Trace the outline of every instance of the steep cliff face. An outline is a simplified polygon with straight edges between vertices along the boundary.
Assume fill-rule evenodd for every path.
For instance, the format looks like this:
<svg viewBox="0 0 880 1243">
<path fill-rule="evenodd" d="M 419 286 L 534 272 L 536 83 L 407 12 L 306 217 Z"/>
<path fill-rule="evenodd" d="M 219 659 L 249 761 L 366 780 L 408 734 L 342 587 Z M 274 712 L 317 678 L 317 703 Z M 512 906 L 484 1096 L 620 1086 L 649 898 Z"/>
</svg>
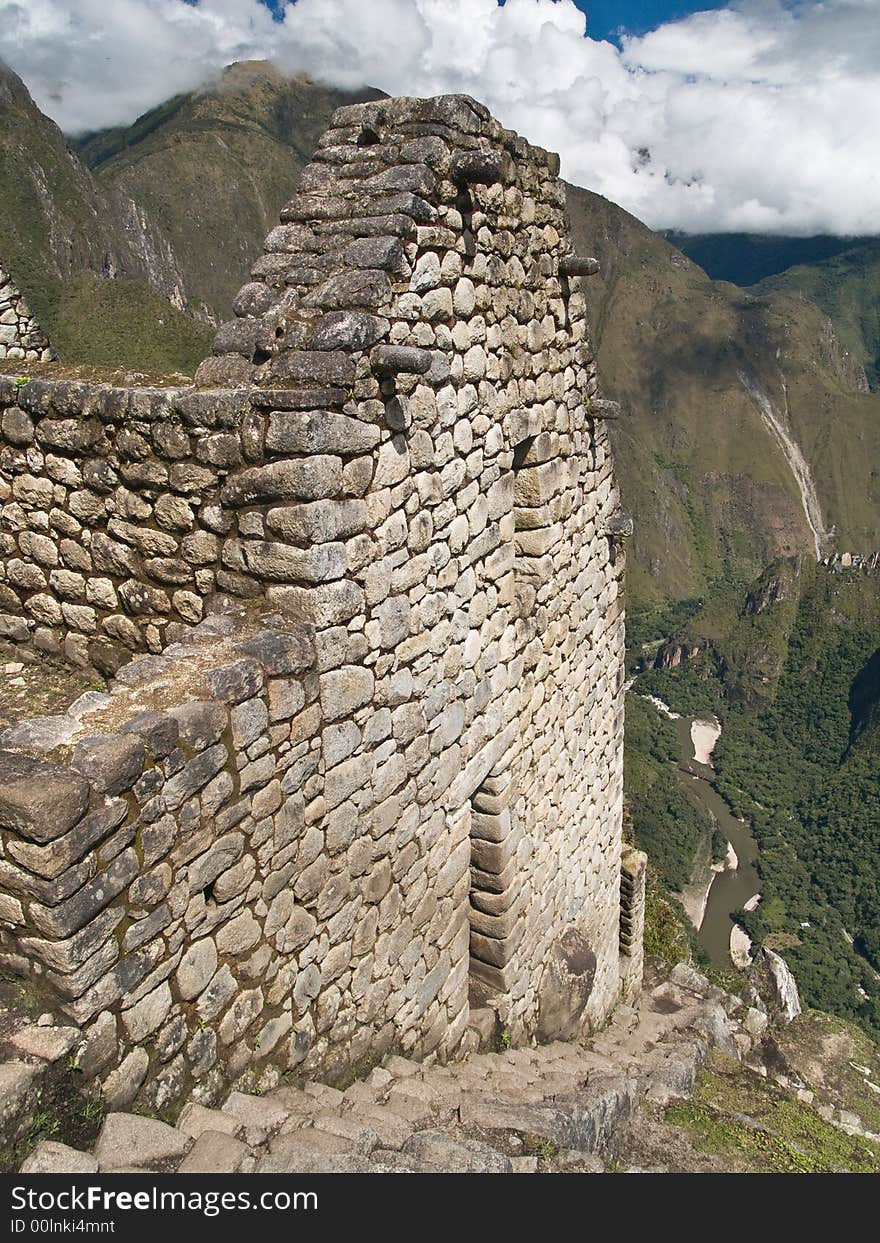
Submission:
<svg viewBox="0 0 880 1243">
<path fill-rule="evenodd" d="M 121 194 L 105 196 L 56 125 L 39 111 L 21 80 L 0 64 L 0 150 L 4 172 L 0 188 L 2 207 L 0 214 L 0 245 L 5 260 L 50 331 L 56 327 L 62 283 L 84 269 L 106 276 L 120 276 L 149 281 L 162 294 L 183 278 L 167 240 L 152 219 Z"/>
<path fill-rule="evenodd" d="M 9 269 L 33 313 L 61 357 L 102 366 L 126 361 L 130 366 L 160 370 L 194 366 L 211 340 L 207 331 L 167 301 L 186 285 L 169 241 L 159 224 L 121 191 L 103 192 L 57 127 L 34 104 L 21 80 L 0 64 L 0 262 Z"/>
<path fill-rule="evenodd" d="M 628 412 L 614 427 L 623 494 L 636 519 L 630 591 L 637 604 L 666 596 L 700 596 L 715 584 L 750 580 L 775 558 L 816 553 L 839 537 L 845 546 L 871 549 L 880 518 L 880 498 L 874 466 L 880 444 L 877 395 L 867 394 L 864 375 L 825 314 L 807 299 L 762 290 L 756 294 L 710 278 L 680 251 L 613 204 L 585 190 L 569 188 L 569 205 L 579 251 L 597 254 L 603 271 L 586 285 L 590 317 L 607 389 Z"/>
</svg>

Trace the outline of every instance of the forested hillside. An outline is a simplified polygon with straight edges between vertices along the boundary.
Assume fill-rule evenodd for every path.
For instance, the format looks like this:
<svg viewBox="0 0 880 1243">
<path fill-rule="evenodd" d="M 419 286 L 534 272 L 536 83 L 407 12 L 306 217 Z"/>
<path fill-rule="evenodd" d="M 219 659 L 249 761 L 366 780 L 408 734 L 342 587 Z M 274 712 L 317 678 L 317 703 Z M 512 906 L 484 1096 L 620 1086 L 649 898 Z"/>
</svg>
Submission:
<svg viewBox="0 0 880 1243">
<path fill-rule="evenodd" d="M 737 815 L 750 821 L 760 849 L 758 866 L 763 897 L 756 911 L 740 916 L 753 939 L 785 953 L 808 1004 L 857 1021 L 875 1033 L 880 1032 L 880 787 L 878 780 L 878 671 L 880 667 L 880 578 L 857 571 L 834 572 L 805 560 L 776 565 L 757 581 L 720 633 L 717 608 L 711 623 L 717 635 L 699 657 L 675 669 L 648 672 L 639 680 L 640 689 L 661 695 L 678 711 L 689 714 L 715 712 L 723 722 L 723 733 L 715 749 L 716 787 Z M 707 630 L 698 614 L 686 624 L 681 636 L 693 641 Z M 631 784 L 637 826 L 642 790 Z M 637 727 L 629 743 L 641 746 L 642 731 Z M 638 721 L 643 709 L 630 707 L 630 719 Z M 656 818 L 654 803 L 645 804 Z"/>
</svg>

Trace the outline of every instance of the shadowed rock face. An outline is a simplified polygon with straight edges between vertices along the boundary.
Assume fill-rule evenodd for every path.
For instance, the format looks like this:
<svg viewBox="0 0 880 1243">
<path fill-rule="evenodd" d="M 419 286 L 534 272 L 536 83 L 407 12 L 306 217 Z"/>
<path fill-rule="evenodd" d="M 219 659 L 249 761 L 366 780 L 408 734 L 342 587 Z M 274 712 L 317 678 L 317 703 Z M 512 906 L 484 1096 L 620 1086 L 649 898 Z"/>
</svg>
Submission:
<svg viewBox="0 0 880 1243">
<path fill-rule="evenodd" d="M 801 1005 L 797 983 L 784 960 L 776 952 L 762 947 L 758 952 L 749 973 L 750 979 L 774 1011 L 782 1016 L 785 1021 L 789 1022 L 801 1013 Z"/>
<path fill-rule="evenodd" d="M 542 980 L 540 993 L 538 1031 L 539 1038 L 544 1041 L 572 1039 L 582 1027 L 584 1012 L 591 994 L 596 975 L 597 961 L 595 954 L 583 935 L 575 929 L 569 929 L 553 948 Z"/>
</svg>

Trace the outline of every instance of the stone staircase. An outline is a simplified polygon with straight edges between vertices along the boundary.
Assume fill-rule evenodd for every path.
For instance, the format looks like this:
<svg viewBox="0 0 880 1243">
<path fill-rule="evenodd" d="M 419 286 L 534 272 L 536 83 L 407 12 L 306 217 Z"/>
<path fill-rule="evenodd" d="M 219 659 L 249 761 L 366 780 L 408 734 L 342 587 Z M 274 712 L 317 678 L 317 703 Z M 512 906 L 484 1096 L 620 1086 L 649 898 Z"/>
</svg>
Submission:
<svg viewBox="0 0 880 1243">
<path fill-rule="evenodd" d="M 698 1071 L 712 1047 L 736 1059 L 746 1058 L 768 1023 L 756 994 L 753 1008 L 713 985 L 691 967 L 679 963 L 664 979 L 653 975 L 636 1007 L 620 1007 L 608 1027 L 585 1044 L 555 1043 L 535 1048 L 476 1053 L 454 1066 L 422 1065 L 394 1056 L 343 1091 L 321 1083 L 281 1087 L 262 1097 L 233 1091 L 218 1110 L 193 1102 L 184 1106 L 175 1126 L 138 1114 L 110 1113 L 105 1119 L 93 1152 L 85 1153 L 52 1141 L 40 1142 L 20 1167 L 23 1173 L 165 1172 L 198 1173 L 454 1172 L 601 1172 L 617 1131 L 643 1105 L 659 1107 L 692 1091 Z"/>
</svg>

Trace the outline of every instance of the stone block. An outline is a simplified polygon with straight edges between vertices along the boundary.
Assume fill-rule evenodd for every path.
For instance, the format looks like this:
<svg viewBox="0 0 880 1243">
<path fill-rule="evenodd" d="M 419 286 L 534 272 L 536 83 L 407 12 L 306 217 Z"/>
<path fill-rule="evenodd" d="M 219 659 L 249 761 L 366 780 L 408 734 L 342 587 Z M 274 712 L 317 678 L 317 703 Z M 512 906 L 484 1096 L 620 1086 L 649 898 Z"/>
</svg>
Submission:
<svg viewBox="0 0 880 1243">
<path fill-rule="evenodd" d="M 71 767 L 85 777 L 94 789 L 110 797 L 119 795 L 131 789 L 143 771 L 145 755 L 143 741 L 136 735 L 101 735 L 87 738 L 75 744 Z"/>
<path fill-rule="evenodd" d="M 328 411 L 301 412 L 297 411 L 280 411 L 270 414 L 266 436 L 266 447 L 276 453 L 319 454 L 338 454 L 350 456 L 371 451 L 379 441 L 379 430 L 376 426 L 342 414 Z"/>
<path fill-rule="evenodd" d="M 177 1172 L 183 1174 L 233 1174 L 238 1173 L 249 1154 L 248 1146 L 226 1133 L 208 1130 L 201 1133 L 190 1151 L 177 1168 Z"/>
<path fill-rule="evenodd" d="M 9 752 L 0 752 L 0 824 L 40 843 L 52 841 L 67 833 L 86 811 L 89 799 L 89 785 L 82 777 L 68 770 Z"/>
<path fill-rule="evenodd" d="M 95 1147 L 94 1155 L 102 1172 L 108 1172 L 123 1166 L 149 1170 L 161 1167 L 167 1162 L 181 1160 L 193 1142 L 178 1130 L 158 1120 L 137 1115 L 110 1112 L 105 1119 Z"/>
<path fill-rule="evenodd" d="M 61 1143 L 43 1140 L 37 1144 L 21 1165 L 20 1173 L 30 1175 L 65 1175 L 84 1176 L 98 1173 L 98 1160 L 89 1153 L 79 1151 Z"/>
</svg>

